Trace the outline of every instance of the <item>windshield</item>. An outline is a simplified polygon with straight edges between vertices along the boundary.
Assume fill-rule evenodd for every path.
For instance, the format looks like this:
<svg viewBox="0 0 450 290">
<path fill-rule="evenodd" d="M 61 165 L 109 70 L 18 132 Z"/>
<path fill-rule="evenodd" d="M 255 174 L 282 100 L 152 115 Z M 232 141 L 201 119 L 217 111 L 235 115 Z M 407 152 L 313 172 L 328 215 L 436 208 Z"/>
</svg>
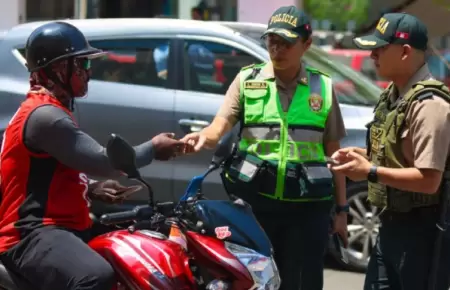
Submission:
<svg viewBox="0 0 450 290">
<path fill-rule="evenodd" d="M 353 70 L 352 68 L 339 62 L 333 60 L 329 57 L 328 53 L 313 44 L 310 49 L 305 54 L 303 58 L 304 62 L 309 66 L 330 75 L 332 77 L 335 90 L 338 99 L 341 104 L 357 105 L 362 106 L 375 106 L 377 103 L 382 90 L 368 78 L 362 74 Z M 230 24 L 229 26 L 236 31 L 258 43 L 265 48 L 265 44 L 261 37 L 265 29 L 261 27 L 240 27 Z"/>
</svg>

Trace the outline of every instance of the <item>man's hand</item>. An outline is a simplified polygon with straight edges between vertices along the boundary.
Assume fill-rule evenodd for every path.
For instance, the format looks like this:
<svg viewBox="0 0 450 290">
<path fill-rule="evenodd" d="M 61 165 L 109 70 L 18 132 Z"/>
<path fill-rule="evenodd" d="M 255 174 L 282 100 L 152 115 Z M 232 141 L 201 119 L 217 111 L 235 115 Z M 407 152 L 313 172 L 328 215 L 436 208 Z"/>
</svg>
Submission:
<svg viewBox="0 0 450 290">
<path fill-rule="evenodd" d="M 361 181 L 366 180 L 372 165 L 365 157 L 359 154 L 354 151 L 351 151 L 346 154 L 338 152 L 332 155 L 336 155 L 336 160 L 342 164 L 338 165 L 329 165 L 330 169 L 334 172 L 338 172 L 343 174 L 349 178 L 354 181 Z"/>
<path fill-rule="evenodd" d="M 105 180 L 107 181 L 102 181 L 94 183 L 89 186 L 89 191 L 88 195 L 90 199 L 96 200 L 100 200 L 104 202 L 111 203 L 119 203 L 124 200 L 124 196 L 120 194 L 129 188 L 122 185 L 117 181 L 113 180 Z"/>
<path fill-rule="evenodd" d="M 207 140 L 205 135 L 202 134 L 197 132 L 192 133 L 188 134 L 180 140 L 182 142 L 188 145 L 185 148 L 184 154 L 185 152 L 186 154 L 199 152 L 205 145 Z"/>
<path fill-rule="evenodd" d="M 347 214 L 343 212 L 340 213 L 335 215 L 333 223 L 333 233 L 337 233 L 341 238 L 344 244 L 344 247 L 347 248 L 348 246 L 348 240 L 347 221 Z"/>
<path fill-rule="evenodd" d="M 186 151 L 193 150 L 187 147 L 191 147 L 183 141 L 174 139 L 175 133 L 162 133 L 152 138 L 152 142 L 155 154 L 155 160 L 168 160 L 175 157 L 180 154 Z"/>
<path fill-rule="evenodd" d="M 364 151 L 365 151 L 365 149 L 357 147 L 345 147 L 347 148 L 342 148 L 333 153 L 330 157 L 335 160 L 342 165 L 352 160 L 353 159 L 347 157 L 350 152 L 354 152 L 362 156 L 367 159 L 369 159 L 368 158 Z"/>
</svg>

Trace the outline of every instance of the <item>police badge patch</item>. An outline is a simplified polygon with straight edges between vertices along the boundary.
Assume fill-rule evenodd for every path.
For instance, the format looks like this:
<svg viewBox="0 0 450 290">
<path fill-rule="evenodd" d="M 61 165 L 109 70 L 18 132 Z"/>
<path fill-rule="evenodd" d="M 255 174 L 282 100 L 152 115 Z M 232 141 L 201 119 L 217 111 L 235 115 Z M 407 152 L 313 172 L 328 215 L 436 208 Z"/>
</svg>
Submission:
<svg viewBox="0 0 450 290">
<path fill-rule="evenodd" d="M 316 112 L 320 111 L 322 109 L 323 103 L 323 99 L 320 95 L 316 94 L 311 94 L 309 98 L 309 104 L 311 111 Z"/>
</svg>

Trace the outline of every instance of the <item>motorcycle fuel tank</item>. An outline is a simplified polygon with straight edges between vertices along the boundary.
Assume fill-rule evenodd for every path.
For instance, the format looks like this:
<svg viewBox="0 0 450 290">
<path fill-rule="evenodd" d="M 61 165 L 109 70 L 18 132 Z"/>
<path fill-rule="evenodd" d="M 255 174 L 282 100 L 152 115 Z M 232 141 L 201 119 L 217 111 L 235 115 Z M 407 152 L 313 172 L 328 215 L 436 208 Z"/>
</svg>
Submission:
<svg viewBox="0 0 450 290">
<path fill-rule="evenodd" d="M 126 230 L 122 230 L 98 236 L 89 242 L 89 246 L 105 258 L 112 266 L 118 275 L 118 281 L 130 290 L 151 290 L 149 289 L 180 290 L 195 289 L 195 283 L 189 265 L 188 257 L 182 247 L 178 244 L 170 240 L 165 236 L 156 232 L 143 230 L 130 233 Z"/>
<path fill-rule="evenodd" d="M 269 239 L 257 221 L 249 205 L 244 203 L 242 200 L 237 202 L 221 200 L 198 200 L 194 206 L 196 219 L 202 223 L 203 233 L 205 235 L 240 245 L 252 249 L 265 256 L 270 257 L 272 254 L 272 247 Z"/>
</svg>

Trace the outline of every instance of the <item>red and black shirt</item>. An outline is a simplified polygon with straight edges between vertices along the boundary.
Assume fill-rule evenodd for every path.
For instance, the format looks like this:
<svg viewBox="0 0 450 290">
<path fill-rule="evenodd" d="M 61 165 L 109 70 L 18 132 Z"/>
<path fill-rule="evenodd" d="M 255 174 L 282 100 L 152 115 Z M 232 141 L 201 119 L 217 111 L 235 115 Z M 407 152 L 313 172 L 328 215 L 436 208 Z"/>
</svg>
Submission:
<svg viewBox="0 0 450 290">
<path fill-rule="evenodd" d="M 35 228 L 53 224 L 72 229 L 79 230 L 87 229 L 91 225 L 86 198 L 88 179 L 84 173 L 97 177 L 110 178 L 116 178 L 122 175 L 112 167 L 107 155 L 105 148 L 78 127 L 70 111 L 58 101 L 49 95 L 45 89 L 34 86 L 11 121 L 5 132 L 1 154 L 0 178 L 2 191 L 0 209 L 0 253 L 8 249 Z M 154 157 L 152 142 L 144 133 L 142 139 L 149 140 L 134 147 L 136 154 L 136 165 L 140 167 L 150 164 Z"/>
<path fill-rule="evenodd" d="M 77 230 L 84 230 L 92 226 L 86 196 L 88 188 L 88 179 L 86 174 L 65 165 L 49 154 L 33 152 L 27 147 L 24 141 L 24 130 L 31 113 L 41 106 L 53 106 L 62 110 L 72 118 L 71 112 L 64 107 L 61 103 L 41 90 L 28 93 L 27 97 L 13 117 L 5 131 L 2 145 L 0 174 L 1 178 L 0 229 L 0 252 L 6 251 L 34 228 L 46 225 L 57 225 Z M 54 139 L 60 136 L 53 136 Z"/>
</svg>

